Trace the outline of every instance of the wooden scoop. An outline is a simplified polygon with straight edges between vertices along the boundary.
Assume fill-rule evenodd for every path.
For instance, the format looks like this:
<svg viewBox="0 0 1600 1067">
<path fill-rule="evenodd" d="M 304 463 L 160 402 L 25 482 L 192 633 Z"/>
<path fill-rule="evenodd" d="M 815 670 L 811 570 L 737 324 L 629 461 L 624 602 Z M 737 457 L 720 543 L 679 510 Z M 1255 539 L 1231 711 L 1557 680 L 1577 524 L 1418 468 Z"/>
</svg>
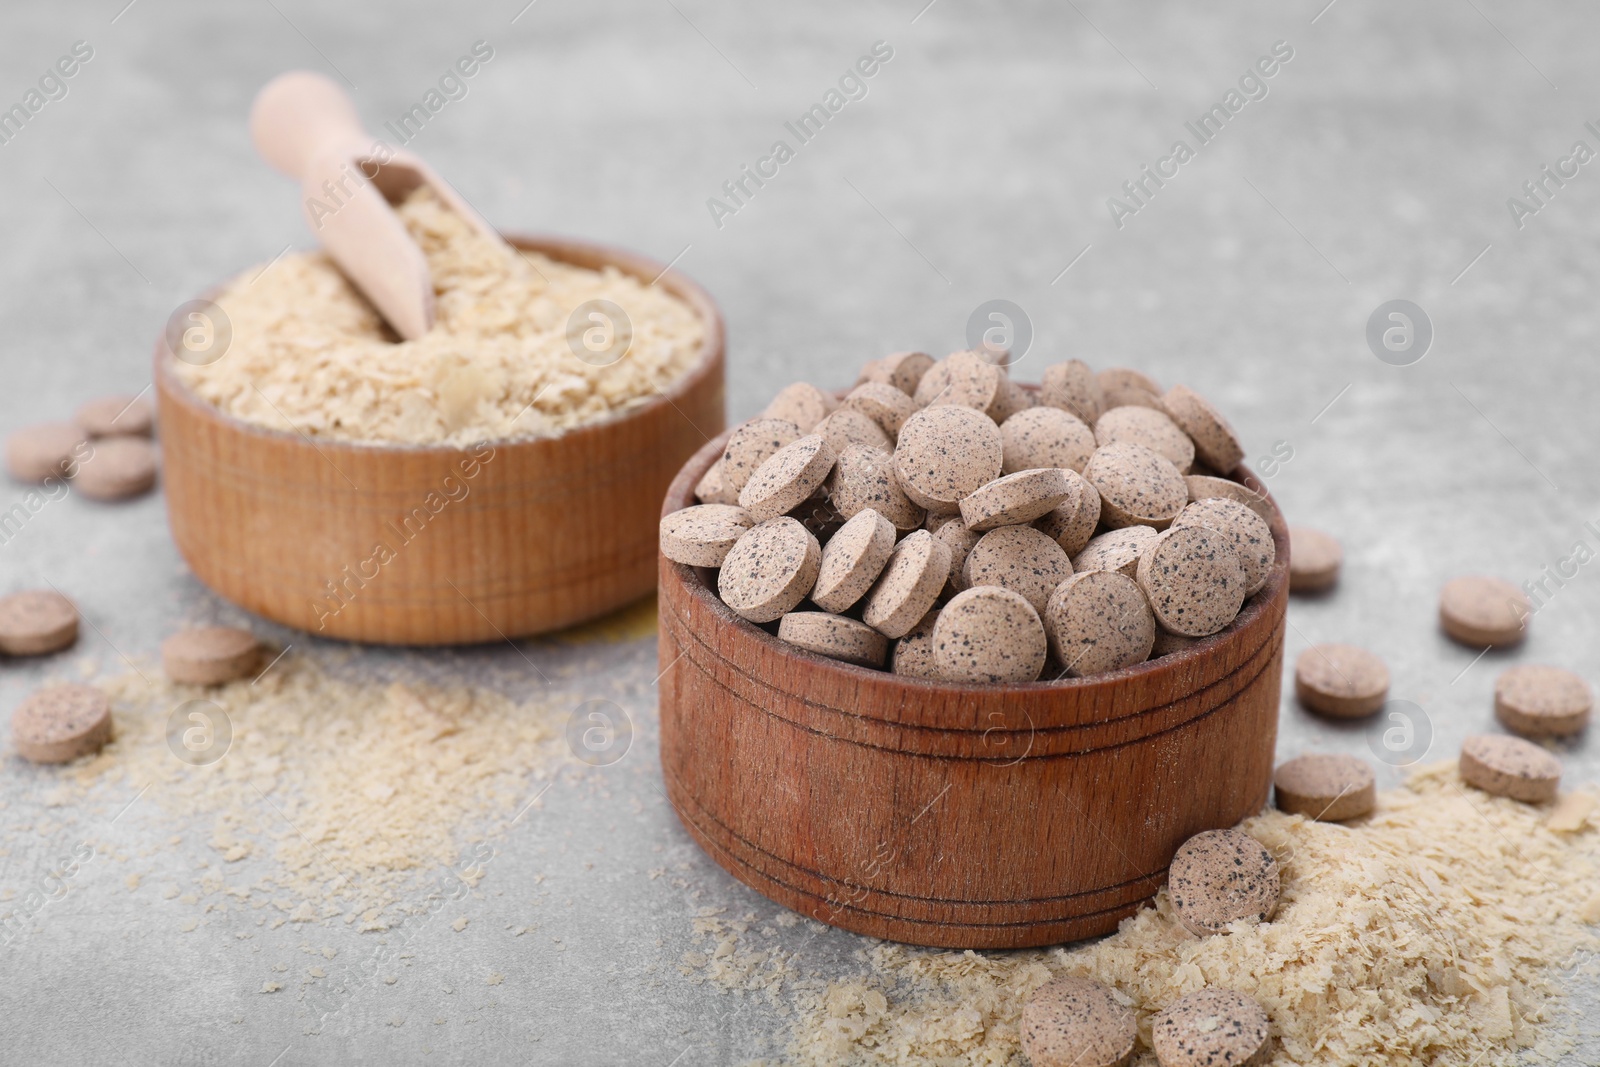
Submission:
<svg viewBox="0 0 1600 1067">
<path fill-rule="evenodd" d="M 274 79 L 257 93 L 250 116 L 251 137 L 259 152 L 275 169 L 301 182 L 306 220 L 326 251 L 403 339 L 412 340 L 431 329 L 435 316 L 434 292 L 426 260 L 392 207 L 417 187 L 427 184 L 444 203 L 489 238 L 501 243 L 502 237 L 420 158 L 390 146 L 364 130 L 351 98 L 334 81 L 313 71 L 290 71 Z"/>
</svg>

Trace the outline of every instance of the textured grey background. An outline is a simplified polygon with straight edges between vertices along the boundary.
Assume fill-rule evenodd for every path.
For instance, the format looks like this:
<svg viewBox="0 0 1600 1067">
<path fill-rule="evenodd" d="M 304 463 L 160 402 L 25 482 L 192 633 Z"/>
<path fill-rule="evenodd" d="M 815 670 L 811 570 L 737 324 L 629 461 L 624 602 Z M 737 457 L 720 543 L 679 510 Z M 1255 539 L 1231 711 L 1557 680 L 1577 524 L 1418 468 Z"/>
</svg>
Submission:
<svg viewBox="0 0 1600 1067">
<path fill-rule="evenodd" d="M 730 323 L 730 416 L 746 417 L 788 379 L 847 384 L 859 362 L 896 348 L 960 348 L 969 313 L 991 297 L 1023 306 L 1036 334 L 1019 378 L 1057 357 L 1135 365 L 1208 392 L 1230 413 L 1255 457 L 1293 453 L 1268 482 L 1290 517 L 1341 535 L 1349 556 L 1339 595 L 1291 607 L 1290 658 L 1309 642 L 1345 639 L 1383 650 L 1397 695 L 1427 707 L 1437 758 L 1489 723 L 1491 680 L 1504 660 L 1554 661 L 1593 675 L 1600 583 L 1586 567 L 1539 614 L 1526 648 L 1479 662 L 1435 633 L 1436 589 L 1452 574 L 1485 570 L 1520 582 L 1567 555 L 1599 513 L 1593 414 L 1599 163 L 1586 167 L 1519 231 L 1505 201 L 1580 138 L 1596 149 L 1595 13 L 1493 0 L 1404 6 L 1357 0 L 1238 4 L 1202 15 L 1193 5 L 932 2 L 718 6 L 697 0 L 349 4 L 96 0 L 95 4 L 8 5 L 0 16 L 0 100 L 13 101 L 77 39 L 92 43 L 95 57 L 0 154 L 0 307 L 6 327 L 0 429 L 67 413 L 87 395 L 145 385 L 149 345 L 173 307 L 216 280 L 306 241 L 292 187 L 254 158 L 244 125 L 251 94 L 275 72 L 302 65 L 348 79 L 371 127 L 399 114 L 478 38 L 495 58 L 413 143 L 489 218 L 507 229 L 575 233 L 674 259 L 719 299 Z M 479 1062 L 725 1064 L 762 1051 L 785 1025 L 767 1006 L 683 982 L 675 969 L 697 907 L 774 913 L 695 851 L 654 789 L 653 641 L 575 650 L 535 641 L 527 655 L 603 686 L 636 682 L 639 743 L 616 768 L 563 777 L 540 816 L 502 845 L 465 935 L 428 925 L 402 982 L 364 993 L 318 1033 L 296 993 L 257 996 L 269 960 L 298 960 L 299 929 L 239 942 L 224 925 L 178 936 L 179 909 L 94 867 L 0 956 L 4 1059 L 16 1062 Z M 0 586 L 52 581 L 80 600 L 93 624 L 77 655 L 147 657 L 180 621 L 239 618 L 184 573 L 157 496 L 116 508 L 70 499 L 52 505 L 0 553 Z M 1296 51 L 1268 88 L 1120 230 L 1104 203 L 1279 39 Z M 719 230 L 704 204 L 879 39 L 895 51 L 869 88 Z M 1438 332 L 1429 354 L 1409 368 L 1380 364 L 1363 342 L 1368 314 L 1397 296 L 1422 304 Z M 27 884 L 75 829 L 70 811 L 54 838 L 21 835 L 0 858 L 0 889 Z M 1363 733 L 1315 724 L 1286 700 L 1281 748 L 1367 751 Z M 49 782 L 4 750 L 0 819 L 27 821 Z M 444 675 L 527 668 L 504 648 L 414 655 Z M 857 940 L 832 932 L 806 941 L 808 968 L 847 968 Z M 0 664 L 0 711 L 8 711 L 53 664 Z M 544 872 L 542 922 L 565 941 L 503 935 L 505 924 L 530 921 L 532 874 Z M 167 836 L 157 810 L 134 809 L 119 834 Z M 1571 781 L 1593 780 L 1598 760 L 1587 742 L 1566 757 Z M 685 863 L 678 886 L 644 872 Z"/>
</svg>

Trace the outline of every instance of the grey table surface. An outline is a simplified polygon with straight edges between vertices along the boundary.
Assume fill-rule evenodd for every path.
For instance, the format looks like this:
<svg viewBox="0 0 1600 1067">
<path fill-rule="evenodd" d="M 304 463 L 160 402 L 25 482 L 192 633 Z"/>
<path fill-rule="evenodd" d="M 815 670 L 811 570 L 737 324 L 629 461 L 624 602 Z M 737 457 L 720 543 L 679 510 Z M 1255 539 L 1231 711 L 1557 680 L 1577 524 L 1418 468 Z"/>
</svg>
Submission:
<svg viewBox="0 0 1600 1067">
<path fill-rule="evenodd" d="M 694 0 L 319 4 L 97 0 L 93 3 L 8 5 L 0 15 L 0 104 L 18 100 L 78 40 L 94 55 L 0 150 L 0 302 L 6 326 L 0 429 L 67 414 L 85 396 L 146 385 L 149 346 L 173 307 L 217 280 L 308 241 L 291 186 L 255 158 L 244 125 L 251 94 L 277 71 L 303 65 L 345 80 L 374 129 L 411 106 L 475 40 L 489 43 L 494 58 L 411 144 L 504 228 L 585 235 L 672 260 L 716 295 L 729 320 L 729 417 L 747 417 L 789 379 L 846 384 L 861 361 L 898 348 L 961 348 L 973 310 L 998 297 L 1023 308 L 1033 335 L 1017 376 L 1061 357 L 1134 365 L 1209 393 L 1230 413 L 1289 518 L 1337 532 L 1349 553 L 1339 595 L 1291 605 L 1288 657 L 1313 642 L 1346 638 L 1384 651 L 1397 695 L 1425 707 L 1436 758 L 1490 723 L 1491 682 L 1502 662 L 1540 659 L 1595 674 L 1600 586 L 1585 567 L 1542 605 L 1525 648 L 1481 660 L 1436 633 L 1437 588 L 1458 572 L 1494 572 L 1521 584 L 1600 536 L 1593 402 L 1600 381 L 1591 275 L 1600 265 L 1600 179 L 1584 166 L 1536 203 L 1522 189 L 1582 140 L 1596 149 L 1596 11 L 1498 0 L 1409 5 L 1347 0 L 1217 5 L 930 1 L 721 6 Z M 483 920 L 461 935 L 438 923 L 420 930 L 405 981 L 368 991 L 320 1028 L 297 996 L 258 997 L 265 959 L 294 956 L 297 930 L 237 942 L 224 927 L 176 938 L 159 901 L 94 870 L 0 953 L 0 1061 L 19 1063 L 478 1062 L 728 1064 L 780 1047 L 786 1024 L 762 999 L 728 997 L 675 971 L 698 908 L 776 912 L 698 853 L 655 789 L 654 707 L 641 698 L 636 749 L 606 774 L 564 778 L 537 821 L 507 839 L 474 904 Z M 75 655 L 152 657 L 161 637 L 186 620 L 243 618 L 186 574 L 157 494 L 117 508 L 66 498 L 0 547 L 0 587 L 50 580 L 78 598 L 94 625 Z M 845 108 L 735 212 L 718 219 L 707 205 L 880 40 L 894 55 Z M 1169 148 L 1278 41 L 1294 53 L 1212 141 L 1120 221 L 1107 203 Z M 407 655 L 463 679 L 486 661 L 515 673 L 523 655 L 601 678 L 653 676 L 653 639 L 573 650 L 553 643 Z M 1369 315 L 1397 297 L 1422 306 L 1435 334 L 1425 357 L 1400 367 L 1379 360 L 1365 339 Z M 1279 749 L 1367 752 L 1366 734 L 1315 723 L 1285 695 Z M 532 874 L 544 873 L 564 946 L 496 935 L 524 918 Z M 0 819 L 22 818 L 46 784 L 4 747 Z M 0 859 L 0 889 L 25 885 L 60 841 L 15 843 Z M 833 931 L 807 940 L 806 964 L 828 974 L 850 968 L 858 939 Z M 0 665 L 0 711 L 8 712 L 57 663 Z M 1569 781 L 1593 781 L 1600 761 L 1588 741 L 1565 754 Z M 128 822 L 128 835 L 165 833 L 153 808 Z M 660 864 L 683 868 L 679 884 L 643 876 Z"/>
</svg>

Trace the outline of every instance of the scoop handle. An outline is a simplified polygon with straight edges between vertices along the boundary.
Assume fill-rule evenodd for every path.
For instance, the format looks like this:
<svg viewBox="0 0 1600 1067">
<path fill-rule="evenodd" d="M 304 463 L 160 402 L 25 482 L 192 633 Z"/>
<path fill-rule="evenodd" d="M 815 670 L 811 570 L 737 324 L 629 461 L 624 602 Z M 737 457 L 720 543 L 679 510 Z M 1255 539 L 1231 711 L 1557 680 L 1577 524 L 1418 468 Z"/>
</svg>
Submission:
<svg viewBox="0 0 1600 1067">
<path fill-rule="evenodd" d="M 325 154 L 344 148 L 367 148 L 374 139 L 365 130 L 351 97 L 335 81 L 317 72 L 302 70 L 283 73 L 264 86 L 255 97 L 250 114 L 250 129 L 253 142 L 267 163 L 291 178 L 304 179 L 312 162 Z"/>
</svg>

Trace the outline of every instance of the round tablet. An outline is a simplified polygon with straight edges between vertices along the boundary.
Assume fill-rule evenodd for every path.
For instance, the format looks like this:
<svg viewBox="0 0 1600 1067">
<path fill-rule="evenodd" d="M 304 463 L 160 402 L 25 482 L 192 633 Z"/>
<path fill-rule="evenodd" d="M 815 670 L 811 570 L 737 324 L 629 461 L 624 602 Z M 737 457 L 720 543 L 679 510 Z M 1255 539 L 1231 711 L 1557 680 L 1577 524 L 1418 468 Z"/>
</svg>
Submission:
<svg viewBox="0 0 1600 1067">
<path fill-rule="evenodd" d="M 1274 509 L 1267 496 L 1237 482 L 1224 478 L 1206 475 L 1191 475 L 1185 477 L 1189 500 L 1193 502 L 1205 499 L 1220 498 L 1229 499 L 1246 505 L 1270 525 Z"/>
<path fill-rule="evenodd" d="M 781 618 L 777 636 L 782 640 L 816 654 L 868 667 L 882 667 L 887 653 L 887 640 L 883 634 L 854 619 L 825 612 L 790 612 Z"/>
<path fill-rule="evenodd" d="M 696 484 L 694 491 L 696 497 L 702 504 L 714 504 L 737 505 L 738 491 L 728 484 L 724 478 L 722 457 L 719 457 Z"/>
<path fill-rule="evenodd" d="M 985 411 L 997 425 L 1002 425 L 1018 414 L 1031 409 L 1035 406 L 1033 395 L 1002 372 L 998 381 L 995 398 Z"/>
<path fill-rule="evenodd" d="M 1055 540 L 1070 557 L 1080 553 L 1093 537 L 1099 521 L 1101 502 L 1097 490 L 1079 474 L 1070 470 L 1063 470 L 1070 491 L 1066 499 L 1034 523 L 1035 527 Z"/>
<path fill-rule="evenodd" d="M 1003 375 L 999 368 L 971 351 L 959 351 L 952 354 L 929 369 L 918 384 L 914 397 L 917 406 L 923 408 L 948 405 L 970 408 L 982 413 L 994 403 Z"/>
<path fill-rule="evenodd" d="M 1207 988 L 1178 999 L 1158 1015 L 1152 1024 L 1151 1043 L 1161 1067 L 1257 1067 L 1270 1059 L 1270 1023 L 1268 1015 L 1258 1002 L 1247 996 L 1230 990 Z"/>
<path fill-rule="evenodd" d="M 1172 633 L 1157 625 L 1155 638 L 1151 649 L 1150 658 L 1154 659 L 1186 649 L 1192 646 L 1202 639 Z"/>
<path fill-rule="evenodd" d="M 1557 797 L 1562 768 L 1559 760 L 1552 754 L 1532 743 L 1518 738 L 1495 735 L 1472 735 L 1463 742 L 1459 762 L 1460 775 L 1466 783 L 1489 793 L 1529 803 L 1547 803 Z"/>
<path fill-rule="evenodd" d="M 1196 456 L 1209 467 L 1223 475 L 1231 473 L 1244 460 L 1244 450 L 1233 428 L 1217 409 L 1197 393 L 1183 385 L 1176 385 L 1161 398 L 1161 404 L 1171 419 L 1193 440 Z"/>
<path fill-rule="evenodd" d="M 1525 737 L 1567 736 L 1581 732 L 1589 722 L 1593 701 L 1590 686 L 1583 678 L 1569 671 L 1549 666 L 1527 664 L 1514 666 L 1501 673 L 1495 684 L 1495 710 L 1497 718 L 1508 730 Z"/>
<path fill-rule="evenodd" d="M 1298 655 L 1295 666 L 1295 689 L 1298 700 L 1309 709 L 1331 717 L 1345 719 L 1366 717 L 1379 711 L 1386 701 L 1390 683 L 1390 674 L 1383 660 L 1367 650 L 1346 644 L 1331 643 L 1309 647 Z"/>
<path fill-rule="evenodd" d="M 914 394 L 922 378 L 935 362 L 930 355 L 920 352 L 897 352 L 868 364 L 863 370 L 859 384 L 869 381 L 886 383 L 905 393 L 909 396 Z"/>
<path fill-rule="evenodd" d="M 1276 555 L 1275 543 L 1268 523 L 1244 504 L 1223 498 L 1212 498 L 1188 504 L 1173 521 L 1172 529 L 1195 525 L 1215 530 L 1229 536 L 1245 578 L 1245 597 L 1253 595 L 1265 585 L 1271 574 Z"/>
<path fill-rule="evenodd" d="M 851 607 L 866 593 L 886 565 L 896 542 L 896 531 L 893 524 L 873 510 L 866 508 L 847 522 L 823 545 L 819 573 L 811 597 L 814 603 L 828 612 L 839 613 Z"/>
<path fill-rule="evenodd" d="M 1254 838 L 1234 828 L 1203 832 L 1189 839 L 1176 851 L 1169 870 L 1168 894 L 1175 914 L 1185 928 L 1199 937 L 1226 932 L 1229 925 L 1237 921 L 1266 922 L 1276 914 L 1280 891 L 1280 875 L 1278 861 Z"/>
<path fill-rule="evenodd" d="M 127 499 L 147 492 L 155 485 L 158 468 L 156 450 L 147 440 L 134 437 L 110 437 L 94 440 L 91 453 L 79 465 L 72 477 L 73 484 L 82 495 L 95 500 L 108 501 Z"/>
<path fill-rule="evenodd" d="M 1061 975 L 1035 990 L 1023 1007 L 1021 1018 L 1021 1046 L 1032 1067 L 1119 1067 L 1129 1060 L 1138 1037 L 1135 1012 L 1118 1000 L 1110 988 L 1090 978 Z"/>
<path fill-rule="evenodd" d="M 1166 458 L 1181 472 L 1189 470 L 1195 460 L 1195 447 L 1188 435 L 1162 411 L 1140 406 L 1121 406 L 1105 411 L 1094 424 L 1094 436 L 1098 447 L 1123 441 L 1144 445 Z"/>
<path fill-rule="evenodd" d="M 1313 593 L 1327 590 L 1337 583 L 1342 565 L 1342 547 L 1335 538 L 1319 530 L 1302 526 L 1290 526 L 1288 530 L 1290 542 L 1290 592 Z"/>
<path fill-rule="evenodd" d="M 841 408 L 856 410 L 867 416 L 891 438 L 896 437 L 904 423 L 918 409 L 911 397 L 899 389 L 885 382 L 868 382 L 858 386 L 844 398 Z"/>
<path fill-rule="evenodd" d="M 70 423 L 42 423 L 25 427 L 12 433 L 6 440 L 5 455 L 7 468 L 12 477 L 20 482 L 39 484 L 52 477 L 60 478 L 70 475 L 75 468 L 80 448 L 85 444 L 86 436 L 80 428 Z"/>
<path fill-rule="evenodd" d="M 74 604 L 64 596 L 49 590 L 28 590 L 0 598 L 0 653 L 15 656 L 42 655 L 62 650 L 75 644 L 79 631 L 79 614 Z"/>
<path fill-rule="evenodd" d="M 939 678 L 932 658 L 933 630 L 940 610 L 936 608 L 931 610 L 909 631 L 895 642 L 891 658 L 890 671 L 899 675 L 932 679 Z"/>
<path fill-rule="evenodd" d="M 923 508 L 910 499 L 901 488 L 893 457 L 887 451 L 854 445 L 839 453 L 835 468 L 826 485 L 832 504 L 845 519 L 852 518 L 869 507 L 886 518 L 900 531 L 914 530 L 923 524 L 926 514 Z"/>
<path fill-rule="evenodd" d="M 985 586 L 970 588 L 950 600 L 941 610 L 933 629 L 933 660 L 939 677 L 948 681 L 979 683 L 1008 683 L 1037 681 L 1046 659 L 1047 639 L 1037 611 L 1020 594 L 1004 588 Z"/>
<path fill-rule="evenodd" d="M 663 517 L 659 525 L 660 549 L 668 559 L 691 566 L 719 567 L 739 538 L 754 524 L 754 519 L 741 507 L 718 504 L 703 504 L 682 509 Z"/>
<path fill-rule="evenodd" d="M 1067 411 L 1054 407 L 1042 406 L 1020 411 L 1005 421 L 1001 428 L 1003 456 L 1002 471 L 1007 474 L 1023 470 L 1041 468 L 1062 468 L 1081 473 L 1096 447 L 1095 435 L 1085 423 Z"/>
<path fill-rule="evenodd" d="M 1004 526 L 1028 523 L 1048 513 L 1073 494 L 1066 476 L 1071 472 L 1056 467 L 1020 471 L 1003 476 L 978 488 L 960 501 L 960 516 L 969 529 L 981 532 Z"/>
<path fill-rule="evenodd" d="M 1092 425 L 1103 409 L 1103 394 L 1097 378 L 1085 363 L 1076 359 L 1047 366 L 1042 376 L 1039 396 L 1041 404 L 1063 410 L 1073 415 L 1087 425 Z"/>
<path fill-rule="evenodd" d="M 835 463 L 836 455 L 821 434 L 809 434 L 778 450 L 760 465 L 740 492 L 740 504 L 759 523 L 789 512 L 809 498 L 824 483 Z"/>
<path fill-rule="evenodd" d="M 154 424 L 154 407 L 144 396 L 124 395 L 112 395 L 91 400 L 80 406 L 74 416 L 74 422 L 85 433 L 93 437 L 120 435 L 151 436 Z"/>
<path fill-rule="evenodd" d="M 1140 444 L 1124 442 L 1100 446 L 1091 457 L 1082 474 L 1099 490 L 1102 501 L 1102 522 L 1113 528 L 1142 524 L 1164 530 L 1188 502 L 1187 486 L 1177 468 L 1163 456 Z"/>
<path fill-rule="evenodd" d="M 38 690 L 17 706 L 12 717 L 12 740 L 17 753 L 34 763 L 62 763 L 99 751 L 112 737 L 112 721 L 109 700 L 101 690 L 84 684 L 62 684 Z"/>
<path fill-rule="evenodd" d="M 881 575 L 867 595 L 863 611 L 863 621 L 886 636 L 896 638 L 904 636 L 929 612 L 948 579 L 950 559 L 949 549 L 925 530 L 917 530 L 903 538 L 895 547 Z"/>
<path fill-rule="evenodd" d="M 943 405 L 918 411 L 903 425 L 893 459 L 901 488 L 917 504 L 934 512 L 957 513 L 961 499 L 1001 474 L 1003 450 L 999 427 L 981 411 L 954 405 Z"/>
<path fill-rule="evenodd" d="M 841 407 L 819 423 L 812 432 L 822 435 L 836 454 L 844 448 L 853 445 L 863 445 L 889 451 L 894 447 L 893 440 L 875 421 L 858 409 Z"/>
<path fill-rule="evenodd" d="M 1117 571 L 1131 578 L 1136 577 L 1139 560 L 1156 541 L 1160 532 L 1149 526 L 1131 526 L 1109 531 L 1093 538 L 1072 560 L 1073 571 Z"/>
<path fill-rule="evenodd" d="M 1144 591 L 1160 624 L 1170 631 L 1192 637 L 1203 637 L 1222 630 L 1235 619 L 1244 601 L 1245 578 L 1228 536 L 1201 526 L 1163 531 L 1139 558 L 1135 577 Z"/>
<path fill-rule="evenodd" d="M 163 669 L 171 681 L 181 684 L 200 685 L 220 685 L 250 676 L 259 665 L 261 649 L 258 639 L 248 630 L 230 627 L 208 627 L 181 631 L 165 639 L 161 646 Z"/>
<path fill-rule="evenodd" d="M 1370 814 L 1376 806 L 1375 776 L 1369 765 L 1357 757 L 1333 754 L 1307 754 L 1292 759 L 1277 767 L 1274 776 L 1276 807 L 1284 812 L 1303 815 L 1318 821 L 1340 822 Z"/>
<path fill-rule="evenodd" d="M 1120 406 L 1141 406 L 1161 410 L 1160 387 L 1154 380 L 1140 372 L 1127 368 L 1109 368 L 1096 373 L 1096 380 L 1101 390 L 1101 412 Z"/>
<path fill-rule="evenodd" d="M 819 570 L 821 550 L 816 538 L 797 520 L 784 516 L 758 524 L 744 533 L 725 559 L 718 575 L 718 591 L 725 604 L 742 617 L 756 623 L 772 622 L 793 609 L 812 591 Z"/>
<path fill-rule="evenodd" d="M 795 382 L 781 390 L 762 412 L 762 417 L 781 419 L 794 424 L 802 434 L 810 434 L 818 423 L 837 408 L 838 402 L 829 394 L 808 383 Z"/>
<path fill-rule="evenodd" d="M 1078 677 L 1133 666 L 1149 658 L 1157 629 L 1152 611 L 1137 582 L 1116 571 L 1091 571 L 1073 575 L 1060 583 L 1048 600 L 1044 620 L 1052 649 L 1064 672 Z"/>
<path fill-rule="evenodd" d="M 748 482 L 758 468 L 777 451 L 799 439 L 803 434 L 793 422 L 782 419 L 762 417 L 744 422 L 731 432 L 720 463 L 724 482 L 737 494 Z"/>
<path fill-rule="evenodd" d="M 963 578 L 968 589 L 986 586 L 997 586 L 1018 593 L 1042 616 L 1049 599 L 1058 585 L 1073 574 L 1072 562 L 1057 543 L 1041 532 L 1030 527 L 1008 526 L 986 532 L 966 556 Z"/>
<path fill-rule="evenodd" d="M 964 573 L 964 568 L 967 557 L 983 535 L 969 529 L 958 515 L 932 531 L 935 538 L 945 544 L 951 554 L 950 572 L 945 592 L 952 596 L 966 588 Z"/>
<path fill-rule="evenodd" d="M 1523 639 L 1533 606 L 1524 592 L 1505 580 L 1486 576 L 1463 576 L 1448 581 L 1441 592 L 1439 613 L 1441 626 L 1449 636 L 1466 645 L 1500 647 L 1516 644 Z"/>
</svg>

